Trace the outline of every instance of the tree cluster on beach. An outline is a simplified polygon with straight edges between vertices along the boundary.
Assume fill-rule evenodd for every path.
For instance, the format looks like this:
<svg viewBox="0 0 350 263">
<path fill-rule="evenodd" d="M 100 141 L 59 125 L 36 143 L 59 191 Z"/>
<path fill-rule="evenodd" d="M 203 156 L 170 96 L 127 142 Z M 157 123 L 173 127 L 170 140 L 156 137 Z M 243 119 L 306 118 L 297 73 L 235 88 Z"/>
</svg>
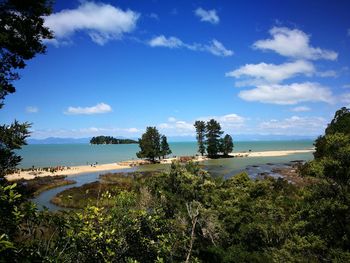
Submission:
<svg viewBox="0 0 350 263">
<path fill-rule="evenodd" d="M 172 153 L 172 152 L 167 141 L 167 139 L 165 135 L 161 135 L 157 129 L 156 127 L 147 127 L 145 132 L 139 140 L 139 146 L 141 150 L 136 154 L 138 158 L 145 158 L 150 159 L 154 163 L 156 158 L 160 159 L 161 157 L 165 158 L 165 156 L 166 156 Z"/>
<path fill-rule="evenodd" d="M 134 144 L 138 143 L 137 141 L 130 139 L 118 139 L 111 136 L 95 136 L 97 137 L 92 137 L 90 140 L 90 144 Z"/>
<path fill-rule="evenodd" d="M 229 153 L 233 152 L 233 141 L 232 137 L 227 133 L 222 139 L 221 136 L 224 132 L 221 129 L 220 123 L 213 119 L 212 119 L 207 122 L 201 121 L 197 121 L 193 124 L 196 130 L 196 137 L 198 145 L 198 152 L 203 156 L 207 151 L 207 155 L 212 158 L 218 157 L 220 152 L 224 157 L 227 157 Z"/>
</svg>

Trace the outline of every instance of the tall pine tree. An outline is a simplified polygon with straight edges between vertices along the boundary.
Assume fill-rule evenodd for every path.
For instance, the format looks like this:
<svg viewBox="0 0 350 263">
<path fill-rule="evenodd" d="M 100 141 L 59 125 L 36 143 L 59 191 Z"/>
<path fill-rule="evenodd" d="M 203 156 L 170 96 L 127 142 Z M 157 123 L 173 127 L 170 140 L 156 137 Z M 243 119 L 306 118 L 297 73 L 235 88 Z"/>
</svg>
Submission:
<svg viewBox="0 0 350 263">
<path fill-rule="evenodd" d="M 219 151 L 220 151 L 220 144 L 221 142 L 220 137 L 223 133 L 223 131 L 221 131 L 221 126 L 216 120 L 212 119 L 206 123 L 206 138 L 207 152 L 209 157 L 215 157 L 217 156 Z"/>
<path fill-rule="evenodd" d="M 143 134 L 141 139 L 139 139 L 139 147 L 142 149 L 136 154 L 138 158 L 145 158 L 149 159 L 153 162 L 154 162 L 156 158 L 160 158 L 161 154 L 161 149 L 160 140 L 161 136 L 156 127 L 147 127 L 145 133 Z"/>
<path fill-rule="evenodd" d="M 221 143 L 221 150 L 220 150 L 224 156 L 229 156 L 227 155 L 233 151 L 234 144 L 233 146 L 233 141 L 232 137 L 228 134 L 226 134 L 222 140 Z"/>
<path fill-rule="evenodd" d="M 163 158 L 163 160 L 166 156 L 167 155 L 171 154 L 172 152 L 167 141 L 167 137 L 164 135 L 162 135 L 161 138 L 161 154 Z"/>
<path fill-rule="evenodd" d="M 205 152 L 205 139 L 206 125 L 204 121 L 196 121 L 194 125 L 196 129 L 196 133 L 197 133 L 196 137 L 198 145 L 198 152 L 203 156 Z"/>
</svg>

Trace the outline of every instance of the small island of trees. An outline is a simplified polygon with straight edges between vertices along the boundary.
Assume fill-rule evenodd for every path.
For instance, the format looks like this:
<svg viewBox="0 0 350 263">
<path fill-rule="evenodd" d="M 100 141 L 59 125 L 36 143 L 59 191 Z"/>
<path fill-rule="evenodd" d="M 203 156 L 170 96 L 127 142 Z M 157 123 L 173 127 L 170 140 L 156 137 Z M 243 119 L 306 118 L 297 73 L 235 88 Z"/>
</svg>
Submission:
<svg viewBox="0 0 350 263">
<path fill-rule="evenodd" d="M 134 144 L 138 143 L 137 141 L 130 139 L 118 139 L 111 136 L 99 136 L 95 137 L 92 137 L 90 141 L 90 144 Z"/>
</svg>

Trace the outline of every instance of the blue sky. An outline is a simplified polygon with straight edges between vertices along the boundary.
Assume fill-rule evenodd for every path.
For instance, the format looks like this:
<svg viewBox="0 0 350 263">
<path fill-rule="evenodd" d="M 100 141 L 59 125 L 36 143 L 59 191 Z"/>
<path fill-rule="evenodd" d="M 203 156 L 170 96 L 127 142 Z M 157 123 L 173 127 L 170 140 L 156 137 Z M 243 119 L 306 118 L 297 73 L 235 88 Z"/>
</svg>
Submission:
<svg viewBox="0 0 350 263">
<path fill-rule="evenodd" d="M 206 120 L 213 117 L 219 120 L 226 132 L 234 135 L 296 135 L 315 136 L 321 134 L 338 108 L 350 105 L 350 21 L 348 17 L 350 1 L 255 1 L 56 1 L 53 15 L 45 18 L 45 24 L 55 32 L 55 39 L 47 41 L 47 54 L 35 57 L 21 73 L 21 80 L 16 82 L 17 92 L 7 97 L 5 106 L 0 112 L 0 118 L 7 124 L 16 119 L 33 123 L 32 138 L 61 137 L 87 137 L 101 134 L 130 137 L 138 137 L 149 125 L 156 126 L 167 136 L 190 136 L 194 135 L 193 122 L 198 119 Z"/>
</svg>

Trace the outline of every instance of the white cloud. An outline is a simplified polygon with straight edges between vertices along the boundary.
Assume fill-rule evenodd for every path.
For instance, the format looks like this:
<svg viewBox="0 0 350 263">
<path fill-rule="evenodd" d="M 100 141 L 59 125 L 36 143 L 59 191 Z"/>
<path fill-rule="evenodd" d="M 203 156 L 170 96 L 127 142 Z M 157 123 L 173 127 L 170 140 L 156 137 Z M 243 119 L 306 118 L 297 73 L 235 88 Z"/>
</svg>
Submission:
<svg viewBox="0 0 350 263">
<path fill-rule="evenodd" d="M 163 35 L 161 35 L 151 39 L 148 43 L 151 47 L 160 47 L 175 48 L 179 48 L 185 45 L 184 44 L 180 39 L 179 39 L 175 37 L 171 37 L 167 38 Z"/>
<path fill-rule="evenodd" d="M 172 136 L 195 136 L 195 131 L 194 122 L 197 120 L 209 121 L 210 119 L 214 119 L 218 121 L 223 129 L 226 133 L 231 132 L 243 127 L 247 119 L 235 113 L 223 115 L 217 116 L 213 116 L 199 117 L 194 120 L 190 121 L 179 120 L 174 117 L 169 117 L 167 122 L 161 123 L 157 125 L 161 132 L 167 135 Z"/>
<path fill-rule="evenodd" d="M 136 133 L 140 132 L 140 130 L 136 128 L 126 128 L 128 129 L 123 129 L 126 131 L 130 133 Z"/>
<path fill-rule="evenodd" d="M 155 37 L 148 41 L 148 45 L 152 47 L 164 47 L 172 49 L 179 48 L 185 48 L 194 51 L 203 51 L 208 52 L 216 56 L 220 56 L 224 57 L 231 56 L 235 53 L 233 51 L 226 48 L 225 47 L 222 43 L 215 39 L 214 39 L 207 44 L 201 44 L 197 43 L 189 44 L 184 43 L 182 40 L 176 37 L 170 36 L 172 37 L 165 37 L 164 35 L 160 35 L 160 36 Z"/>
<path fill-rule="evenodd" d="M 226 73 L 226 76 L 238 78 L 245 77 L 251 78 L 246 81 L 235 83 L 239 86 L 252 84 L 254 85 L 258 83 L 279 83 L 284 80 L 302 74 L 308 76 L 310 76 L 315 73 L 315 68 L 312 63 L 302 60 L 297 60 L 299 61 L 290 62 L 278 65 L 274 64 L 261 63 L 257 64 L 247 64 L 233 71 Z"/>
<path fill-rule="evenodd" d="M 84 2 L 76 9 L 66 9 L 56 13 L 54 13 L 49 16 L 44 17 L 45 21 L 45 26 L 49 27 L 54 33 L 55 37 L 55 41 L 48 41 L 56 44 L 66 40 L 78 31 L 85 31 L 95 43 L 102 45 L 111 40 L 119 39 L 126 33 L 133 31 L 140 16 L 139 14 L 130 10 L 124 11 L 109 4 L 89 2 Z"/>
<path fill-rule="evenodd" d="M 205 49 L 209 52 L 213 54 L 213 55 L 226 57 L 229 56 L 231 56 L 235 53 L 231 50 L 229 50 L 225 48 L 223 44 L 215 39 L 213 39 L 210 44 L 211 45 L 205 45 L 204 48 Z"/>
<path fill-rule="evenodd" d="M 350 88 L 350 84 L 346 84 L 342 86 L 342 87 L 346 89 L 349 88 Z"/>
<path fill-rule="evenodd" d="M 192 123 L 180 120 L 175 120 L 171 119 L 170 121 L 166 123 L 162 123 L 156 126 L 160 129 L 161 133 L 164 133 L 169 136 L 193 136 L 195 133 L 195 129 Z"/>
<path fill-rule="evenodd" d="M 199 17 L 200 19 L 200 21 L 212 23 L 210 24 L 218 24 L 220 20 L 218 15 L 217 14 L 215 9 L 211 10 L 206 10 L 200 7 L 195 10 L 195 15 Z"/>
<path fill-rule="evenodd" d="M 273 27 L 269 32 L 272 37 L 272 39 L 259 40 L 253 44 L 253 48 L 257 49 L 274 51 L 283 56 L 294 58 L 303 59 L 308 59 L 315 60 L 319 59 L 336 60 L 338 55 L 335 51 L 330 50 L 322 49 L 318 47 L 314 47 L 310 46 L 310 37 L 302 31 L 297 29 L 291 29 L 284 27 Z"/>
<path fill-rule="evenodd" d="M 72 107 L 70 106 L 64 113 L 68 115 L 81 115 L 79 114 L 87 115 L 98 114 L 111 112 L 112 110 L 111 106 L 107 104 L 103 103 L 98 103 L 97 105 L 89 107 Z"/>
<path fill-rule="evenodd" d="M 318 135 L 323 133 L 325 128 L 327 125 L 327 120 L 321 117 L 308 117 L 292 116 L 292 117 L 279 120 L 274 119 L 267 121 L 262 122 L 258 125 L 257 130 L 266 134 L 285 135 Z"/>
<path fill-rule="evenodd" d="M 295 107 L 291 109 L 291 111 L 296 112 L 306 112 L 311 110 L 312 109 L 306 106 L 297 106 L 299 107 Z"/>
<path fill-rule="evenodd" d="M 246 118 L 234 113 L 229 114 L 220 116 L 210 116 L 197 118 L 200 120 L 209 121 L 210 119 L 214 119 L 218 121 L 223 127 L 226 126 L 237 126 L 235 127 L 241 126 L 245 122 Z"/>
<path fill-rule="evenodd" d="M 332 93 L 328 88 L 324 87 L 317 83 L 306 82 L 304 83 L 294 83 L 287 85 L 280 85 L 276 84 L 268 85 L 262 85 L 250 90 L 244 90 L 239 93 L 239 97 L 247 101 L 258 101 L 264 103 L 270 103 L 274 104 L 287 105 L 296 104 L 300 102 L 304 102 L 308 101 L 313 102 L 321 102 L 332 103 L 334 100 Z"/>
<path fill-rule="evenodd" d="M 29 113 L 37 113 L 39 111 L 38 107 L 34 106 L 27 106 L 26 108 L 26 112 Z"/>
<path fill-rule="evenodd" d="M 350 103 L 350 93 L 343 93 L 345 94 L 341 94 L 339 100 L 340 102 L 348 104 Z"/>
<path fill-rule="evenodd" d="M 328 71 L 319 72 L 315 73 L 318 75 L 316 76 L 325 77 L 337 77 L 338 75 L 338 73 L 336 71 L 332 70 L 326 70 Z"/>
</svg>

